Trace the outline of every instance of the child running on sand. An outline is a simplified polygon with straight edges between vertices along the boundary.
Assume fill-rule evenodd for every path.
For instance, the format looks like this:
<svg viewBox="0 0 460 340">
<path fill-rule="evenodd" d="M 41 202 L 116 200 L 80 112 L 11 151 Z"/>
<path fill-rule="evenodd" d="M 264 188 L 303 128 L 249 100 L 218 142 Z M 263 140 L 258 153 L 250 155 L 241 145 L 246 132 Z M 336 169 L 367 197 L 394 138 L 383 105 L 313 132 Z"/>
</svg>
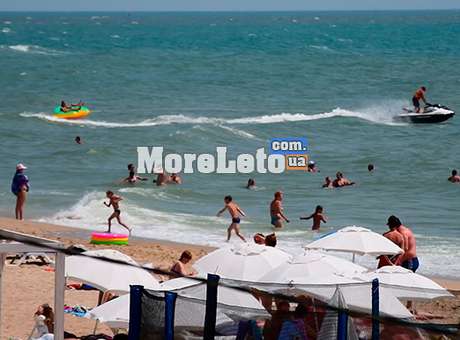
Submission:
<svg viewBox="0 0 460 340">
<path fill-rule="evenodd" d="M 217 214 L 217 216 L 219 216 L 226 210 L 228 210 L 232 218 L 232 221 L 227 231 L 228 236 L 227 237 L 227 242 L 230 240 L 232 231 L 234 230 L 237 236 L 245 242 L 246 242 L 245 238 L 240 234 L 240 216 L 246 216 L 245 214 L 235 202 L 234 204 L 232 197 L 230 196 L 225 196 L 224 200 L 225 204 L 224 208 L 220 210 Z"/>
<path fill-rule="evenodd" d="M 111 233 L 111 223 L 112 219 L 116 218 L 119 224 L 125 228 L 129 231 L 129 235 L 131 235 L 131 233 L 132 229 L 130 228 L 125 224 L 121 221 L 120 216 L 121 212 L 119 208 L 119 203 L 122 199 L 122 197 L 116 195 L 111 191 L 107 191 L 105 196 L 109 199 L 109 203 L 103 202 L 105 206 L 109 207 L 112 206 L 114 210 L 112 214 L 108 219 L 108 233 Z"/>
<path fill-rule="evenodd" d="M 302 220 L 314 219 L 313 220 L 312 230 L 315 231 L 319 230 L 321 222 L 327 223 L 327 218 L 324 214 L 323 216 L 323 207 L 319 205 L 316 208 L 314 213 L 307 217 L 300 217 L 301 221 Z"/>
</svg>

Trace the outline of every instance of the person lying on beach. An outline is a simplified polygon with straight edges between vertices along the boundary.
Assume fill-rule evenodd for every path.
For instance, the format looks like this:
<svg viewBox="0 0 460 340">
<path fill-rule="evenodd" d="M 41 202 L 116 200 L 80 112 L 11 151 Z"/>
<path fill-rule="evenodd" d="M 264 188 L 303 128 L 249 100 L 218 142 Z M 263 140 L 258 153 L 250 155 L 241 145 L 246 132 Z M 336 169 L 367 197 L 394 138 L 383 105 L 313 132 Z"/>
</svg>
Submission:
<svg viewBox="0 0 460 340">
<path fill-rule="evenodd" d="M 231 195 L 225 196 L 224 201 L 225 205 L 223 209 L 220 210 L 217 214 L 218 217 L 227 209 L 231 215 L 232 221 L 230 225 L 227 230 L 227 242 L 230 240 L 232 231 L 235 231 L 235 233 L 242 241 L 246 242 L 245 238 L 241 235 L 240 230 L 240 220 L 241 222 L 240 216 L 246 216 L 245 214 L 237 204 L 233 202 Z"/>
<path fill-rule="evenodd" d="M 254 189 L 256 187 L 256 183 L 254 179 L 252 179 L 252 178 L 248 180 L 246 187 L 246 189 Z"/>
<path fill-rule="evenodd" d="M 325 176 L 325 181 L 323 185 L 322 184 L 322 188 L 333 188 L 333 184 L 332 180 L 328 175 L 326 178 Z"/>
<path fill-rule="evenodd" d="M 276 228 L 282 228 L 283 226 L 282 219 L 283 219 L 288 223 L 290 222 L 288 218 L 284 215 L 283 210 L 282 202 L 283 198 L 283 194 L 280 190 L 274 193 L 274 198 L 270 205 L 270 210 L 271 224 Z"/>
<path fill-rule="evenodd" d="M 138 181 L 146 181 L 149 179 L 147 178 L 141 177 L 136 174 L 136 169 L 134 165 L 130 163 L 127 167 L 129 172 L 129 173 L 128 177 L 123 180 L 124 183 L 129 183 L 133 184 L 137 182 Z"/>
<path fill-rule="evenodd" d="M 460 175 L 459 177 L 458 172 L 455 168 L 454 171 L 453 169 L 451 175 L 448 179 L 448 181 L 452 182 L 453 183 L 460 183 Z"/>
<path fill-rule="evenodd" d="M 323 207 L 319 205 L 317 205 L 314 213 L 307 217 L 300 217 L 300 220 L 304 220 L 313 219 L 312 230 L 315 231 L 319 230 L 321 222 L 327 223 L 327 218 L 324 214 L 323 216 Z"/>
<path fill-rule="evenodd" d="M 254 242 L 257 244 L 261 245 L 265 245 L 265 237 L 264 235 L 260 233 L 256 233 L 253 237 Z"/>
<path fill-rule="evenodd" d="M 105 196 L 109 199 L 109 203 L 103 202 L 105 206 L 109 207 L 112 206 L 114 210 L 114 211 L 108 219 L 108 233 L 111 233 L 111 220 L 115 218 L 119 224 L 128 230 L 130 236 L 131 234 L 132 229 L 122 222 L 120 218 L 121 212 L 120 208 L 119 207 L 119 203 L 122 199 L 122 197 L 116 195 L 111 191 L 107 191 Z"/>
<path fill-rule="evenodd" d="M 333 181 L 332 186 L 336 188 L 341 187 L 354 185 L 355 183 L 345 178 L 341 172 L 337 172 L 336 175 L 336 179 Z"/>
<path fill-rule="evenodd" d="M 71 111 L 80 110 L 84 103 L 80 101 L 78 104 L 70 104 L 70 105 L 65 102 L 66 101 L 61 101 L 61 103 L 60 110 L 63 112 L 67 112 Z"/>
<path fill-rule="evenodd" d="M 191 271 L 187 269 L 187 265 L 192 259 L 192 255 L 190 251 L 186 250 L 184 251 L 183 251 L 178 261 L 171 267 L 170 271 L 178 277 L 180 277 L 193 276 L 197 274 L 196 271 L 192 270 Z"/>
</svg>

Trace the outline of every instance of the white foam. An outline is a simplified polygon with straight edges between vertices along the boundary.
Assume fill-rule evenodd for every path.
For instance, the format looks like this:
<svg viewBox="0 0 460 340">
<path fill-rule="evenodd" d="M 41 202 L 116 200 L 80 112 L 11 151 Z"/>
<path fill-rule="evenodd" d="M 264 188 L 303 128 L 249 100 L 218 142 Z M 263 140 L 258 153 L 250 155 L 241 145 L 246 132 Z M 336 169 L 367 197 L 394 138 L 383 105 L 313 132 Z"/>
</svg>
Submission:
<svg viewBox="0 0 460 340">
<path fill-rule="evenodd" d="M 2 29 L 2 32 L 5 33 L 10 33 L 12 30 L 10 28 L 6 27 Z"/>
<path fill-rule="evenodd" d="M 120 36 L 116 34 L 112 35 L 110 35 L 111 38 L 118 39 L 120 38 Z"/>
<path fill-rule="evenodd" d="M 19 44 L 17 45 L 12 45 L 8 46 L 8 48 L 17 52 L 26 53 L 36 54 L 47 55 L 53 55 L 53 56 L 65 54 L 64 52 L 59 51 L 42 47 L 41 47 L 37 45 L 25 45 Z"/>
</svg>

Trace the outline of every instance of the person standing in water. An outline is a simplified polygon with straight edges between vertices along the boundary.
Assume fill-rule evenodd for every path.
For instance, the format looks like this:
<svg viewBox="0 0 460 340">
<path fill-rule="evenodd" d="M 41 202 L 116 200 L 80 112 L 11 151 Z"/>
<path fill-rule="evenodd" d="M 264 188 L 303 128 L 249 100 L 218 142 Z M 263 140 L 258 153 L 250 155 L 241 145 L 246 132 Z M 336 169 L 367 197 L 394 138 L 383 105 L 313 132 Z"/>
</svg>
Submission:
<svg viewBox="0 0 460 340">
<path fill-rule="evenodd" d="M 270 205 L 270 210 L 271 224 L 276 228 L 282 228 L 283 226 L 282 220 L 284 219 L 288 224 L 290 222 L 288 218 L 284 215 L 283 210 L 282 202 L 283 198 L 283 194 L 280 190 L 274 193 L 274 198 Z"/>
<path fill-rule="evenodd" d="M 416 91 L 412 99 L 412 104 L 413 102 L 414 108 L 416 113 L 420 113 L 420 100 L 421 100 L 426 104 L 425 94 L 426 92 L 426 88 L 427 87 L 423 86 L 416 90 Z"/>
<path fill-rule="evenodd" d="M 118 223 L 122 226 L 128 230 L 129 234 L 131 234 L 132 229 L 122 222 L 120 218 L 121 212 L 120 208 L 119 207 L 119 203 L 122 199 L 122 197 L 116 195 L 111 191 L 107 191 L 105 196 L 109 199 L 109 203 L 103 202 L 105 206 L 109 207 L 112 206 L 114 210 L 114 211 L 108 219 L 108 233 L 111 233 L 111 223 L 112 219 L 116 218 Z"/>
<path fill-rule="evenodd" d="M 246 242 L 245 238 L 241 235 L 240 230 L 240 223 L 241 221 L 240 216 L 246 216 L 245 214 L 237 204 L 233 202 L 232 196 L 228 195 L 229 196 L 225 196 L 224 201 L 225 205 L 223 209 L 220 210 L 217 214 L 218 217 L 227 209 L 231 215 L 232 221 L 230 225 L 227 230 L 227 242 L 230 240 L 232 231 L 235 231 L 235 233 L 242 241 Z"/>
<path fill-rule="evenodd" d="M 300 217 L 301 220 L 304 220 L 313 219 L 312 230 L 317 232 L 320 228 L 321 222 L 326 223 L 327 223 L 327 218 L 323 213 L 323 207 L 319 205 L 316 208 L 314 213 L 307 217 Z"/>
<path fill-rule="evenodd" d="M 30 188 L 29 183 L 29 179 L 23 172 L 28 168 L 21 163 L 16 165 L 16 171 L 12 181 L 11 188 L 12 193 L 17 197 L 16 201 L 15 214 L 15 218 L 18 220 L 23 220 L 24 208 L 28 192 Z"/>
</svg>

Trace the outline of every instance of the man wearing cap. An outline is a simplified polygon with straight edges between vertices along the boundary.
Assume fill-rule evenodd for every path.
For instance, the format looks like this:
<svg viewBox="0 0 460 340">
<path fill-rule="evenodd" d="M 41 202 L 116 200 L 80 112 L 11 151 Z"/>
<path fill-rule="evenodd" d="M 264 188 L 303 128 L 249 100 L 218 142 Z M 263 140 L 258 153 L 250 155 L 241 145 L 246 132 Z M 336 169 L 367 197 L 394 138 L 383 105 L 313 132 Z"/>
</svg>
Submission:
<svg viewBox="0 0 460 340">
<path fill-rule="evenodd" d="M 16 165 L 16 172 L 14 176 L 12 181 L 11 190 L 17 198 L 15 212 L 15 217 L 19 220 L 23 220 L 23 214 L 24 206 L 26 201 L 27 193 L 29 190 L 29 181 L 27 177 L 24 173 L 24 170 L 28 168 L 21 163 Z"/>
</svg>

